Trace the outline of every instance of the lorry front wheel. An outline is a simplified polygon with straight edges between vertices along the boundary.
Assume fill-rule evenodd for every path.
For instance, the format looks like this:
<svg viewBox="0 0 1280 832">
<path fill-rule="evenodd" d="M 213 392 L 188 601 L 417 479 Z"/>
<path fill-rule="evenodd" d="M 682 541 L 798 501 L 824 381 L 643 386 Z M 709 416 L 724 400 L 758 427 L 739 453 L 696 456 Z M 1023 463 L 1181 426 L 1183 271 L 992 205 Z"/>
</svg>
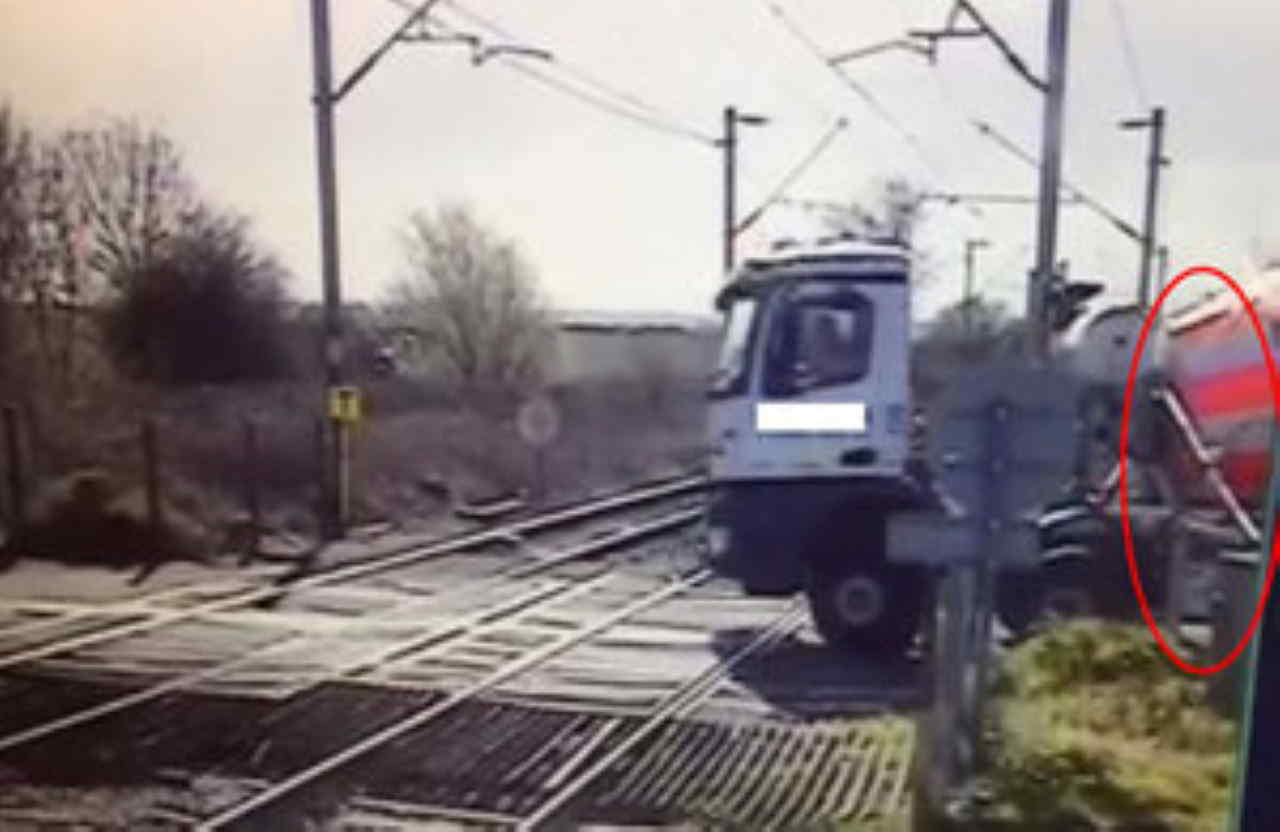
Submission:
<svg viewBox="0 0 1280 832">
<path fill-rule="evenodd" d="M 826 643 L 838 649 L 888 656 L 902 656 L 911 644 L 919 627 L 924 605 L 924 582 L 905 570 L 844 570 L 816 568 L 810 571 L 806 592 L 813 624 Z"/>
</svg>

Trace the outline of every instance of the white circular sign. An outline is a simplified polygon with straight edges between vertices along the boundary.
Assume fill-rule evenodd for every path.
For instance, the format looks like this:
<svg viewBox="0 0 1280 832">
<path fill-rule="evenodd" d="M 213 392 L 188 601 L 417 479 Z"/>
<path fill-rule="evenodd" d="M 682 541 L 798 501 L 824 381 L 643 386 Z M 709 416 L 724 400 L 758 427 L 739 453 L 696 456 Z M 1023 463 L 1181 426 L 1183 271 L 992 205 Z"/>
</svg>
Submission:
<svg viewBox="0 0 1280 832">
<path fill-rule="evenodd" d="M 532 446 L 545 446 L 556 438 L 560 430 L 561 422 L 559 410 L 551 400 L 545 397 L 538 397 L 528 401 L 521 407 L 517 417 L 517 428 L 523 440 Z"/>
</svg>

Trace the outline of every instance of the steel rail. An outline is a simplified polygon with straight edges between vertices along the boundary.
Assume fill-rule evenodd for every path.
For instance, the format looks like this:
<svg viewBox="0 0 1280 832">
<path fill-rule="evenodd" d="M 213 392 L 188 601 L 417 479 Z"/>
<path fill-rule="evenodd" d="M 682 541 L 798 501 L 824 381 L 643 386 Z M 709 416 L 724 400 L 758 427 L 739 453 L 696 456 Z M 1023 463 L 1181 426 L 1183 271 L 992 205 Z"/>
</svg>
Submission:
<svg viewBox="0 0 1280 832">
<path fill-rule="evenodd" d="M 0 656 L 0 670 L 72 650 L 249 605 L 274 600 L 295 590 L 324 586 L 410 565 L 461 551 L 478 545 L 509 540 L 514 535 L 521 535 L 601 515 L 613 510 L 631 507 L 696 489 L 705 482 L 700 476 L 668 484 L 625 493 L 442 541 L 415 544 L 304 578 L 283 586 L 266 586 L 250 589 L 229 597 L 183 609 L 157 612 L 146 620 L 107 627 L 101 630 Z"/>
<path fill-rule="evenodd" d="M 505 681 L 539 665 L 646 609 L 655 606 L 708 580 L 712 573 L 703 569 L 661 587 L 573 632 L 560 637 L 495 670 L 481 679 L 451 694 L 444 699 L 369 735 L 240 803 L 223 810 L 195 827 L 196 832 L 211 832 L 243 818 L 260 809 L 274 803 L 357 759 L 426 724 Z"/>
<path fill-rule="evenodd" d="M 18 624 L 0 629 L 0 642 L 29 637 L 33 633 L 54 628 L 98 616 L 128 617 L 133 616 L 150 616 L 164 609 L 157 604 L 170 600 L 216 593 L 219 588 L 229 591 L 246 591 L 254 587 L 252 579 L 247 576 L 242 578 L 222 578 L 205 582 L 162 589 L 131 598 L 120 599 L 106 604 L 95 604 L 91 602 L 55 602 L 18 598 L 0 600 L 0 605 L 13 610 L 27 610 L 50 613 L 46 618 Z"/>
<path fill-rule="evenodd" d="M 426 600 L 397 606 L 319 636 L 311 634 L 294 635 L 207 668 L 202 668 L 0 738 L 1 752 L 151 701 L 184 688 L 211 681 L 275 655 L 310 646 L 336 643 L 350 632 L 402 617 L 417 610 L 429 610 L 433 602 Z M 323 681 L 355 675 L 427 645 L 499 626 L 493 619 L 501 616 L 521 614 L 548 601 L 558 602 L 591 588 L 614 573 L 607 572 L 584 580 L 537 588 L 451 622 L 446 625 L 382 647 L 367 659 L 338 673 L 329 673 Z M 697 519 L 701 512 L 691 510 L 651 521 L 568 549 L 536 564 L 502 573 L 455 590 L 467 594 L 504 580 L 525 578 L 569 561 L 632 542 L 662 530 L 668 530 Z"/>
<path fill-rule="evenodd" d="M 623 740 L 525 817 L 516 827 L 518 832 L 533 830 L 553 816 L 592 782 L 647 737 L 666 725 L 669 720 L 694 708 L 712 694 L 719 683 L 724 680 L 736 665 L 749 656 L 775 643 L 793 631 L 802 621 L 802 612 L 794 604 L 747 644 L 722 661 L 718 660 L 705 670 L 683 684 L 666 699 L 644 723 Z"/>
<path fill-rule="evenodd" d="M 171 693 L 224 676 L 276 655 L 307 646 L 309 642 L 317 642 L 321 645 L 337 640 L 338 635 L 330 634 L 318 639 L 310 635 L 292 636 L 214 666 L 179 675 L 154 685 L 11 734 L 0 739 L 0 753 L 27 743 L 154 700 Z M 542 587 L 477 612 L 442 629 L 416 635 L 406 643 L 394 644 L 395 653 L 410 649 L 426 640 L 447 639 L 451 634 L 466 635 L 474 631 L 477 624 L 510 611 L 523 611 L 532 604 L 561 599 L 574 584 L 560 586 Z M 337 678 L 357 673 L 367 668 L 369 662 L 362 662 L 359 666 L 334 674 Z M 374 617 L 361 625 L 375 624 L 379 618 L 390 618 L 389 614 Z M 357 629 L 359 625 L 352 624 L 349 629 Z M 398 617 L 404 610 L 395 610 Z"/>
</svg>

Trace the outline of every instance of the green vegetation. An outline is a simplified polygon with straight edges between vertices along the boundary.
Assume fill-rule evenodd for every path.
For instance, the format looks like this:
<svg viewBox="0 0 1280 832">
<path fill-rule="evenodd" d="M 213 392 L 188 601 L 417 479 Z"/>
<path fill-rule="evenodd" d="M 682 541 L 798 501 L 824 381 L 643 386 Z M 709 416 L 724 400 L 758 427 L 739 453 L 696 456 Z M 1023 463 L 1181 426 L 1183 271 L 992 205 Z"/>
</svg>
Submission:
<svg viewBox="0 0 1280 832">
<path fill-rule="evenodd" d="M 1143 627 L 1078 620 L 1055 628 L 1023 644 L 1007 656 L 996 683 L 999 740 L 992 771 L 1000 816 L 1015 820 L 1013 829 L 1168 829 L 1195 832 L 1221 829 L 1228 814 L 1237 727 L 1205 705 L 1205 681 L 1185 675 L 1169 662 Z"/>
</svg>

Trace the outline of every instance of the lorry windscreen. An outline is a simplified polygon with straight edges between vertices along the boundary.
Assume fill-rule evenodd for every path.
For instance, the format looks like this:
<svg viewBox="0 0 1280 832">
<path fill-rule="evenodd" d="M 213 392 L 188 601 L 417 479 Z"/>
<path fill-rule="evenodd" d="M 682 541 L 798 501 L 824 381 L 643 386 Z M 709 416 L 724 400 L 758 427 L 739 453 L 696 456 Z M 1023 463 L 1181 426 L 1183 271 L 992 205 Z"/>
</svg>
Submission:
<svg viewBox="0 0 1280 832">
<path fill-rule="evenodd" d="M 812 280 L 797 284 L 784 294 L 775 312 L 767 351 L 764 393 L 772 397 L 787 397 L 799 395 L 806 391 L 857 382 L 866 376 L 871 367 L 874 320 L 874 304 L 850 282 L 831 280 Z"/>
</svg>

